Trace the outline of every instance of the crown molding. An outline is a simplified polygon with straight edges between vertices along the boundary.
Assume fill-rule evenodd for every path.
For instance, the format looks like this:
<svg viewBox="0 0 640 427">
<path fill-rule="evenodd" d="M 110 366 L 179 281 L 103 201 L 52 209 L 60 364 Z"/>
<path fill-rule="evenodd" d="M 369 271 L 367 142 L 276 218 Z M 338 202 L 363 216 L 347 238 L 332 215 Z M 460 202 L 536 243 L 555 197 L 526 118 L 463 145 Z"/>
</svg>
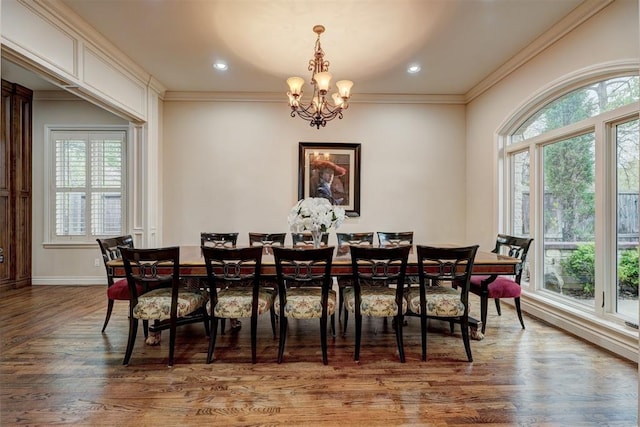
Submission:
<svg viewBox="0 0 640 427">
<path fill-rule="evenodd" d="M 613 2 L 615 0 L 586 0 L 558 22 L 518 53 L 466 93 L 465 98 L 467 104 L 495 85 L 552 45 Z"/>
<path fill-rule="evenodd" d="M 194 92 L 167 91 L 162 98 L 165 102 L 262 102 L 287 103 L 286 97 L 284 93 L 216 92 Z M 415 94 L 356 94 L 349 102 L 350 104 L 371 103 L 382 104 L 386 103 L 391 104 L 465 104 L 465 99 L 464 95 L 437 95 Z"/>
</svg>

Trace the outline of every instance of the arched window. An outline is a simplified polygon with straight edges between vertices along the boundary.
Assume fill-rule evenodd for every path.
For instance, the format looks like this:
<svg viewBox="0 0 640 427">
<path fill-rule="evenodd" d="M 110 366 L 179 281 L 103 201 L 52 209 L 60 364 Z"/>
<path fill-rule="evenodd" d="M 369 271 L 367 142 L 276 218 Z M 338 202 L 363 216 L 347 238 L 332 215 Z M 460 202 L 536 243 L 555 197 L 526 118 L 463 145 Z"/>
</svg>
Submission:
<svg viewBox="0 0 640 427">
<path fill-rule="evenodd" d="M 638 75 L 621 74 L 613 77 L 609 74 L 607 78 L 571 85 L 575 89 L 554 95 L 543 94 L 549 101 L 504 133 L 503 163 L 504 167 L 503 194 L 506 222 L 503 226 L 513 234 L 533 236 L 537 245 L 535 267 L 531 273 L 536 279 L 525 288 L 529 292 L 563 305 L 609 320 L 638 323 L 638 197 L 640 185 L 640 153 L 638 108 L 640 96 Z"/>
</svg>

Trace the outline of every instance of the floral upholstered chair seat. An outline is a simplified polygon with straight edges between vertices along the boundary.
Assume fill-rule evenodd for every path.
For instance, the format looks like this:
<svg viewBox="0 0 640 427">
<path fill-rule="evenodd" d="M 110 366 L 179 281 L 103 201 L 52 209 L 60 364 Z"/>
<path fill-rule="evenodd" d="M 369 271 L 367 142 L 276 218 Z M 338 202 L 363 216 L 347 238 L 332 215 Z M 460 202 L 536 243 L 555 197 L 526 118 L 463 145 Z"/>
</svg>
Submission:
<svg viewBox="0 0 640 427">
<path fill-rule="evenodd" d="M 286 317 L 298 319 L 303 319 L 320 318 L 322 314 L 321 293 L 321 288 L 292 288 L 287 291 L 287 302 L 284 309 Z M 336 291 L 330 290 L 328 296 L 327 315 L 330 316 L 334 314 L 336 305 Z M 280 302 L 277 298 L 275 301 L 275 311 L 279 313 L 280 307 Z"/>
<path fill-rule="evenodd" d="M 251 293 L 247 292 L 247 288 L 228 288 L 217 291 L 218 299 L 214 311 L 214 315 L 219 318 L 247 318 L 252 316 L 252 306 L 253 298 Z M 260 315 L 271 309 L 274 301 L 275 290 L 266 288 L 260 288 L 258 295 L 257 314 Z M 207 303 L 207 312 L 211 315 L 211 305 L 209 301 Z"/>
<path fill-rule="evenodd" d="M 360 309 L 363 316 L 383 317 L 395 317 L 398 311 L 398 306 L 396 302 L 396 289 L 377 286 L 363 286 L 361 289 L 361 305 Z M 349 287 L 344 290 L 345 308 L 351 312 L 355 312 L 355 292 L 353 287 Z M 407 307 L 407 301 L 402 299 L 402 314 L 406 313 Z"/>
<path fill-rule="evenodd" d="M 457 290 L 450 287 L 442 286 L 426 286 L 426 308 L 428 316 L 443 317 L 452 317 L 464 315 L 465 307 L 460 298 L 460 294 Z M 407 290 L 405 294 L 408 301 L 411 312 L 418 314 L 422 314 L 420 308 L 420 291 L 418 287 L 412 287 Z"/>
<path fill-rule="evenodd" d="M 159 288 L 148 292 L 139 296 L 137 305 L 133 309 L 134 318 L 146 320 L 165 320 L 170 318 L 171 300 L 171 288 Z M 177 317 L 183 317 L 204 306 L 208 298 L 200 292 L 195 290 L 180 289 L 178 294 Z"/>
</svg>

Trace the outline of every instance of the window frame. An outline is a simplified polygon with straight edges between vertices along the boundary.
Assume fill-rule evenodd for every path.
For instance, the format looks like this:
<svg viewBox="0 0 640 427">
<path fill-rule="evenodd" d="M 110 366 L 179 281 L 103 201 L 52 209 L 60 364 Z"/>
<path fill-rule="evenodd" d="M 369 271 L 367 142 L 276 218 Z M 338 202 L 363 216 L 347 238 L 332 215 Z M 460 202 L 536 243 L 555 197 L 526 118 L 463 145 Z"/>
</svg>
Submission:
<svg viewBox="0 0 640 427">
<path fill-rule="evenodd" d="M 80 132 L 84 133 L 99 132 L 120 132 L 124 133 L 122 156 L 122 196 L 121 201 L 122 219 L 122 234 L 126 234 L 129 227 L 129 189 L 130 185 L 129 178 L 129 162 L 131 146 L 131 130 L 129 126 L 117 125 L 89 125 L 85 126 L 45 125 L 44 146 L 44 211 L 43 248 L 80 248 L 95 247 L 95 239 L 114 236 L 91 235 L 90 217 L 86 229 L 86 234 L 81 236 L 56 236 L 56 208 L 55 204 L 56 200 L 56 152 L 53 137 L 56 132 Z M 90 153 L 88 153 L 88 160 L 90 160 Z"/>
<path fill-rule="evenodd" d="M 511 143 L 511 134 L 532 115 L 548 104 L 581 87 L 603 80 L 638 73 L 619 72 L 602 74 L 561 84 L 537 101 L 526 104 L 512 120 L 502 128 L 498 140 L 501 146 L 498 164 L 502 219 L 499 225 L 508 233 L 512 232 L 514 221 L 512 217 L 513 193 L 513 156 L 528 150 L 530 158 L 530 186 L 529 223 L 530 235 L 539 242 L 543 242 L 543 170 L 543 149 L 546 145 L 592 131 L 595 137 L 595 243 L 596 247 L 595 300 L 593 307 L 584 305 L 545 289 L 542 281 L 535 278 L 544 278 L 544 263 L 535 261 L 544 259 L 544 244 L 534 245 L 533 257 L 529 257 L 531 276 L 530 282 L 523 285 L 523 291 L 527 296 L 544 300 L 547 306 L 566 311 L 572 316 L 586 316 L 597 322 L 601 321 L 622 328 L 629 319 L 616 312 L 616 280 L 610 280 L 616 272 L 616 205 L 613 201 L 617 194 L 616 188 L 615 147 L 614 131 L 617 124 L 639 118 L 639 103 L 633 103 L 527 139 Z"/>
</svg>

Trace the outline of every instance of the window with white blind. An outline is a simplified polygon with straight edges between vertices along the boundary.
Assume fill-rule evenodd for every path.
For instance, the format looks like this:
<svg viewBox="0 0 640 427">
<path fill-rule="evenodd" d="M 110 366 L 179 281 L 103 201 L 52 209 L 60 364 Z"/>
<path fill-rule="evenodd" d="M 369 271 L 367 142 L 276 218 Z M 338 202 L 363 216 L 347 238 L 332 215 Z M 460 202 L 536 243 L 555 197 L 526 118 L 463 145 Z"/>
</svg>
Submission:
<svg viewBox="0 0 640 427">
<path fill-rule="evenodd" d="M 126 129 L 111 130 L 50 130 L 50 152 L 52 167 L 50 203 L 51 211 L 49 232 L 52 243 L 71 242 L 89 242 L 98 237 L 122 235 L 126 229 L 125 166 L 127 133 Z"/>
</svg>

